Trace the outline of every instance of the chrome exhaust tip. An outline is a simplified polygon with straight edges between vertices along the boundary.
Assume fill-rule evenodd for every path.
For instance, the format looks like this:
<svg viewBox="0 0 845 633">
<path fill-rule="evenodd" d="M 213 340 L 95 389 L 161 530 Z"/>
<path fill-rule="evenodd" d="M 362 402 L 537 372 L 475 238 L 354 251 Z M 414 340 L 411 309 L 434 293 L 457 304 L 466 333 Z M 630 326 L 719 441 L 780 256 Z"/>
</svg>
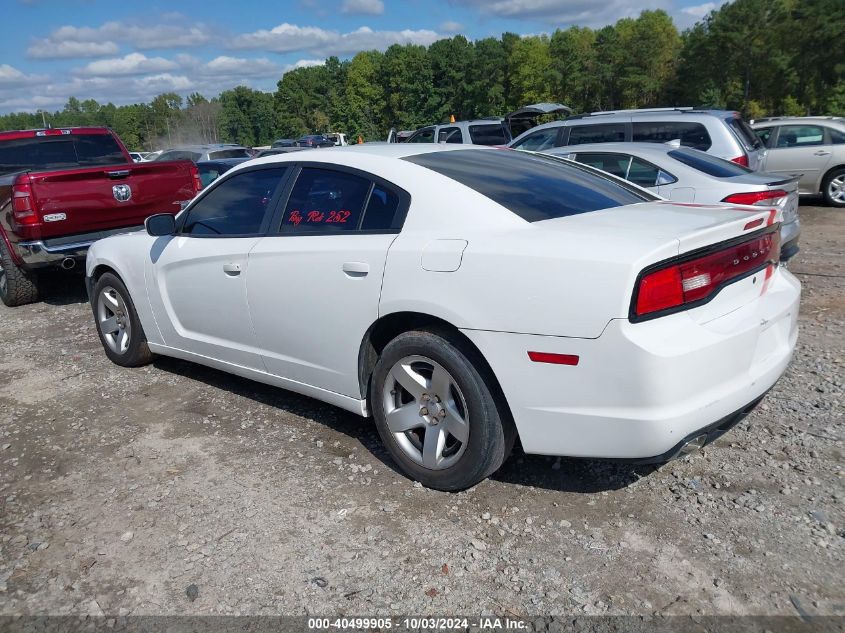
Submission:
<svg viewBox="0 0 845 633">
<path fill-rule="evenodd" d="M 61 267 L 66 270 L 69 270 L 74 268 L 76 264 L 76 259 L 68 257 L 61 261 Z"/>
<path fill-rule="evenodd" d="M 708 435 L 704 433 L 689 440 L 683 444 L 678 453 L 679 457 L 690 454 L 699 450 L 707 443 Z"/>
</svg>

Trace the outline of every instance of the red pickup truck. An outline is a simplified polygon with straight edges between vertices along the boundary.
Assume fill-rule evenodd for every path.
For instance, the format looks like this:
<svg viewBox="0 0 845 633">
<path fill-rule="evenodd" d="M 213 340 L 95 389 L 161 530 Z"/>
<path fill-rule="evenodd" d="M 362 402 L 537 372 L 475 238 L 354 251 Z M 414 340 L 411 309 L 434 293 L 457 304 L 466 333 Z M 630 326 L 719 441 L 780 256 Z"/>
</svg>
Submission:
<svg viewBox="0 0 845 633">
<path fill-rule="evenodd" d="M 69 128 L 0 132 L 0 298 L 9 307 L 37 301 L 39 294 L 39 277 L 47 268 L 71 268 L 85 257 L 88 247 L 95 241 L 109 235 L 141 229 L 145 218 L 159 212 L 175 213 L 203 187 L 196 165 L 188 160 L 134 163 L 119 138 L 109 128 L 95 127 Z"/>
</svg>

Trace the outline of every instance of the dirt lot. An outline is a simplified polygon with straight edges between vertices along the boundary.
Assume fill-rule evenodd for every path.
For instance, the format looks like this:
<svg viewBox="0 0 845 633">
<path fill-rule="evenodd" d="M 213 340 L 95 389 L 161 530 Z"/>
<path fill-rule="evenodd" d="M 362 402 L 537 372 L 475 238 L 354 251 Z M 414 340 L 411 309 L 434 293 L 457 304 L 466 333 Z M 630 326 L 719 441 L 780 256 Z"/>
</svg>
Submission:
<svg viewBox="0 0 845 633">
<path fill-rule="evenodd" d="M 845 519 L 843 425 L 845 343 L 845 211 L 803 205 L 802 251 L 790 267 L 805 284 L 797 355 L 784 378 L 750 417 L 706 451 L 657 469 L 581 460 L 559 460 L 516 453 L 497 476 L 460 495 L 423 490 L 394 471 L 370 422 L 315 401 L 184 362 L 162 359 L 141 370 L 125 370 L 111 364 L 102 353 L 79 279 L 66 279 L 44 303 L 0 310 L 0 614 L 481 614 L 609 613 L 614 614 L 845 614 Z"/>
</svg>

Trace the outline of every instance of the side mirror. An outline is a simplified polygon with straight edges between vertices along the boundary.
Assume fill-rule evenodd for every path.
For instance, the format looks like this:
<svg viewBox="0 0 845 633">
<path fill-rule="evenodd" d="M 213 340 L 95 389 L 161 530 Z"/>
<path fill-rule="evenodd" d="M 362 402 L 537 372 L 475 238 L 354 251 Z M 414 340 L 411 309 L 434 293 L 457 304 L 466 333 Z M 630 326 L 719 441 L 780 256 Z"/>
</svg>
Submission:
<svg viewBox="0 0 845 633">
<path fill-rule="evenodd" d="M 145 227 L 148 234 L 155 237 L 172 235 L 176 232 L 175 216 L 168 213 L 162 213 L 150 216 L 145 221 Z"/>
</svg>

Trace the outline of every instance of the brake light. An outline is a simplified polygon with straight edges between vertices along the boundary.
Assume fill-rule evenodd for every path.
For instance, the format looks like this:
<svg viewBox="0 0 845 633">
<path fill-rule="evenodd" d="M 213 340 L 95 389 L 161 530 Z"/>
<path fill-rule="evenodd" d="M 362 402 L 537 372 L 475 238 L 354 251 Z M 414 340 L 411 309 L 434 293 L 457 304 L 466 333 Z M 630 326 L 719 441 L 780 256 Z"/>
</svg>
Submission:
<svg viewBox="0 0 845 633">
<path fill-rule="evenodd" d="M 203 185 L 198 168 L 195 164 L 192 164 L 190 169 L 193 181 L 193 185 L 195 193 L 197 193 L 203 189 Z"/>
<path fill-rule="evenodd" d="M 740 155 L 740 156 L 730 159 L 730 161 L 745 167 L 749 167 L 749 163 L 748 156 L 745 154 Z"/>
<path fill-rule="evenodd" d="M 770 201 L 789 196 L 788 192 L 781 190 L 767 190 L 765 191 L 732 194 L 724 198 L 722 202 L 734 204 L 755 205 L 765 202 L 767 207 L 770 203 Z"/>
<path fill-rule="evenodd" d="M 32 194 L 31 183 L 29 176 L 25 174 L 18 177 L 13 184 L 12 189 L 12 204 L 14 221 L 20 225 L 31 225 L 39 223 L 39 218 L 36 212 Z"/>
<path fill-rule="evenodd" d="M 636 290 L 632 319 L 639 319 L 648 315 L 658 316 L 668 310 L 675 311 L 703 303 L 711 299 L 722 287 L 771 264 L 776 264 L 780 256 L 780 234 L 778 230 L 768 232 L 710 253 L 689 259 L 670 262 L 657 269 L 642 275 Z"/>
</svg>

